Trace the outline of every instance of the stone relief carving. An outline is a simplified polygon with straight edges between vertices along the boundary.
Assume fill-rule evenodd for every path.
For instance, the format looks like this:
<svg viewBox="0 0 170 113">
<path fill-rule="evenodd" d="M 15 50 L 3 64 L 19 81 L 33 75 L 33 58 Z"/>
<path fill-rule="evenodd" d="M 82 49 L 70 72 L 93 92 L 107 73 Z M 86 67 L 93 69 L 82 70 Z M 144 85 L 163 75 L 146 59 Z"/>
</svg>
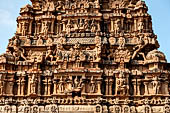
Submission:
<svg viewBox="0 0 170 113">
<path fill-rule="evenodd" d="M 14 37 L 10 38 L 6 53 L 0 55 L 0 112 L 5 113 L 51 113 L 68 112 L 85 113 L 89 112 L 100 113 L 149 113 L 168 113 L 169 109 L 169 67 L 164 53 L 158 51 L 159 45 L 157 40 L 157 36 L 153 33 L 151 17 L 147 12 L 147 7 L 144 1 L 138 0 L 62 0 L 31 0 L 32 5 L 27 5 L 21 8 L 20 15 L 17 19 L 17 31 Z"/>
</svg>

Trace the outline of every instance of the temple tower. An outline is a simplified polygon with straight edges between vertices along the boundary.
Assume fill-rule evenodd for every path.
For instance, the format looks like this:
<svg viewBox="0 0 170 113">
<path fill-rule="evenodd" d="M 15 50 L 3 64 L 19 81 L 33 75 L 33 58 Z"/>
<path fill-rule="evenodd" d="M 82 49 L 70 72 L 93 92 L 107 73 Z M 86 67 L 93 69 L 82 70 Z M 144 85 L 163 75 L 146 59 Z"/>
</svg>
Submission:
<svg viewBox="0 0 170 113">
<path fill-rule="evenodd" d="M 148 8 L 143 0 L 138 0 L 31 0 L 32 5 L 27 5 L 21 8 L 20 15 L 17 19 L 17 29 L 15 35 L 10 40 L 6 52 L 0 56 L 0 113 L 169 113 L 170 109 L 170 82 L 170 66 L 164 54 L 158 50 L 159 44 L 152 28 L 152 21 L 151 17 L 148 13 Z"/>
</svg>

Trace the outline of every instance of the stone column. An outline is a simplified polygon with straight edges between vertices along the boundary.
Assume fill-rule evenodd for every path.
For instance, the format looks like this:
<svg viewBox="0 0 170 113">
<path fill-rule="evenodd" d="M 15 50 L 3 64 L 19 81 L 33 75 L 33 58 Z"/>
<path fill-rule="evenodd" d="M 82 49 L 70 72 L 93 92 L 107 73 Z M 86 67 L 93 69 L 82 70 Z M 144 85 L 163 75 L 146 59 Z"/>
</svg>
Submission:
<svg viewBox="0 0 170 113">
<path fill-rule="evenodd" d="M 21 95 L 24 95 L 25 87 L 25 81 L 24 77 L 22 77 L 21 84 Z"/>
<path fill-rule="evenodd" d="M 98 31 L 100 32 L 101 31 L 100 26 L 100 21 L 98 21 L 97 26 L 98 27 L 97 30 Z"/>
<path fill-rule="evenodd" d="M 18 88 L 17 95 L 20 96 L 21 94 L 21 79 L 20 76 L 18 81 L 17 79 L 17 83 L 18 87 L 17 90 Z"/>
<path fill-rule="evenodd" d="M 28 87 L 27 94 L 28 96 L 31 92 L 30 86 L 31 84 L 30 85 L 31 76 L 29 74 L 28 79 Z"/>
<path fill-rule="evenodd" d="M 0 95 L 3 95 L 4 93 L 4 80 L 2 78 L 0 81 Z"/>
<path fill-rule="evenodd" d="M 51 27 L 51 32 L 53 35 L 54 31 L 54 20 L 52 20 Z"/>
<path fill-rule="evenodd" d="M 47 95 L 50 95 L 51 93 L 51 77 L 49 77 L 48 80 L 48 91 Z"/>
<path fill-rule="evenodd" d="M 62 31 L 62 22 L 59 27 L 59 33 L 63 32 Z"/>
<path fill-rule="evenodd" d="M 140 95 L 141 95 L 140 92 L 140 88 L 141 82 L 139 81 L 137 81 L 137 93 L 135 94 Z"/>
<path fill-rule="evenodd" d="M 105 81 L 106 85 L 106 90 L 105 91 L 106 95 L 109 95 L 109 90 L 108 92 L 109 88 L 109 82 L 107 77 Z"/>
<path fill-rule="evenodd" d="M 23 24 L 19 23 L 19 29 L 18 33 L 21 33 L 22 29 L 22 25 Z"/>
<path fill-rule="evenodd" d="M 54 86 L 53 91 L 53 95 L 56 95 L 57 93 L 57 81 L 55 79 L 53 82 Z"/>
<path fill-rule="evenodd" d="M 134 31 L 137 31 L 137 21 L 138 20 L 134 19 Z"/>
<path fill-rule="evenodd" d="M 122 31 L 124 27 L 124 19 L 122 17 L 121 21 L 121 25 L 120 30 Z"/>
<path fill-rule="evenodd" d="M 132 82 L 134 89 L 134 95 L 137 95 L 137 89 L 136 84 L 137 86 L 136 81 L 137 80 L 133 80 Z"/>
<path fill-rule="evenodd" d="M 44 95 L 48 95 L 48 85 L 47 81 L 48 83 L 48 78 L 46 76 L 44 81 L 43 79 L 44 84 L 43 82 L 44 86 L 45 85 Z"/>
<path fill-rule="evenodd" d="M 69 84 L 68 88 L 71 92 L 72 91 L 73 79 L 71 75 L 67 75 L 69 76 L 69 81 L 68 82 Z M 82 91 L 82 95 L 84 93 L 85 95 L 86 91 L 86 88 L 85 83 L 81 84 L 83 85 L 82 89 L 83 87 Z M 83 77 L 82 80 L 84 83 L 85 75 L 83 75 L 84 79 Z M 70 95 L 72 95 L 71 93 Z"/>
<path fill-rule="evenodd" d="M 32 19 L 29 23 L 29 32 L 28 30 L 30 36 L 32 33 Z"/>
<path fill-rule="evenodd" d="M 114 30 L 114 22 L 112 18 L 111 20 L 111 32 L 115 31 Z"/>
<path fill-rule="evenodd" d="M 65 21 L 62 21 L 63 28 L 62 31 L 65 32 L 66 28 Z"/>
<path fill-rule="evenodd" d="M 146 82 L 144 82 L 145 87 L 145 91 L 144 95 L 148 95 L 149 94 L 148 89 L 148 83 Z"/>
<path fill-rule="evenodd" d="M 147 18 L 146 21 L 146 26 L 145 24 L 146 28 L 147 33 L 149 29 L 149 22 Z"/>
<path fill-rule="evenodd" d="M 16 33 L 18 33 L 16 34 L 20 33 L 20 24 L 18 22 L 17 27 Z"/>
<path fill-rule="evenodd" d="M 9 95 L 13 96 L 13 90 L 14 82 L 13 81 L 9 81 L 9 85 L 8 89 L 9 91 Z"/>
<path fill-rule="evenodd" d="M 56 33 L 57 35 L 59 32 L 59 25 L 61 24 L 57 23 L 56 24 L 56 31 L 55 29 Z"/>
<path fill-rule="evenodd" d="M 113 79 L 110 79 L 109 82 L 109 95 L 113 95 L 112 94 L 113 87 L 112 89 L 113 82 Z"/>
<path fill-rule="evenodd" d="M 41 75 L 38 75 L 37 81 L 38 83 L 38 88 L 37 86 L 38 89 L 37 94 L 40 95 L 41 95 Z"/>
<path fill-rule="evenodd" d="M 164 81 L 165 85 L 165 89 L 164 87 L 165 93 L 167 95 L 169 95 L 168 86 L 168 81 Z"/>
<path fill-rule="evenodd" d="M 37 21 L 37 33 L 39 34 L 41 32 L 40 29 L 41 23 L 38 23 Z"/>
<path fill-rule="evenodd" d="M 99 94 L 100 96 L 101 92 L 101 85 L 102 81 L 101 83 L 102 78 L 99 78 L 97 81 L 97 87 L 98 89 L 97 94 Z"/>
</svg>

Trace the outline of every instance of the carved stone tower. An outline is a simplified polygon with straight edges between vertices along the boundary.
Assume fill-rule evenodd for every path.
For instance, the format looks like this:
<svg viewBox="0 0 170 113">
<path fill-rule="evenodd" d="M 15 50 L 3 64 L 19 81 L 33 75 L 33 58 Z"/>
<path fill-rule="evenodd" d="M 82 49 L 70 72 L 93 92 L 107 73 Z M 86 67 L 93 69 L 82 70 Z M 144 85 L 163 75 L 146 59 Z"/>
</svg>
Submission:
<svg viewBox="0 0 170 113">
<path fill-rule="evenodd" d="M 144 1 L 140 0 L 31 0 L 32 4 L 24 6 L 20 11 L 20 15 L 17 19 L 17 30 L 15 36 L 10 39 L 6 52 L 0 56 L 0 113 L 170 113 L 170 64 L 167 63 L 165 56 L 162 52 L 158 51 L 159 45 L 157 40 L 157 36 L 153 33 L 152 27 L 151 16 L 147 13 L 148 9 Z"/>
</svg>

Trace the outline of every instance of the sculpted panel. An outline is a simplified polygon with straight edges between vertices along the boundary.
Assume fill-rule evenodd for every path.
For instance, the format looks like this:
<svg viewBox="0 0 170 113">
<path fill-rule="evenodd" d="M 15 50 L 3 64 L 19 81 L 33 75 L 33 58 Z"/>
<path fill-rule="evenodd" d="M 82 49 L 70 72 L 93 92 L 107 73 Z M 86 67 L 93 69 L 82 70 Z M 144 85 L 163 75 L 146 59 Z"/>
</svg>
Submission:
<svg viewBox="0 0 170 113">
<path fill-rule="evenodd" d="M 153 33 L 151 15 L 148 14 L 148 9 L 144 1 L 140 0 L 31 0 L 32 5 L 27 5 L 21 8 L 20 15 L 17 19 L 17 30 L 14 37 L 10 38 L 6 52 L 0 56 L 0 113 L 169 113 L 170 95 L 170 66 L 166 59 L 165 54 L 158 50 L 159 44 L 157 40 L 157 36 Z"/>
</svg>

